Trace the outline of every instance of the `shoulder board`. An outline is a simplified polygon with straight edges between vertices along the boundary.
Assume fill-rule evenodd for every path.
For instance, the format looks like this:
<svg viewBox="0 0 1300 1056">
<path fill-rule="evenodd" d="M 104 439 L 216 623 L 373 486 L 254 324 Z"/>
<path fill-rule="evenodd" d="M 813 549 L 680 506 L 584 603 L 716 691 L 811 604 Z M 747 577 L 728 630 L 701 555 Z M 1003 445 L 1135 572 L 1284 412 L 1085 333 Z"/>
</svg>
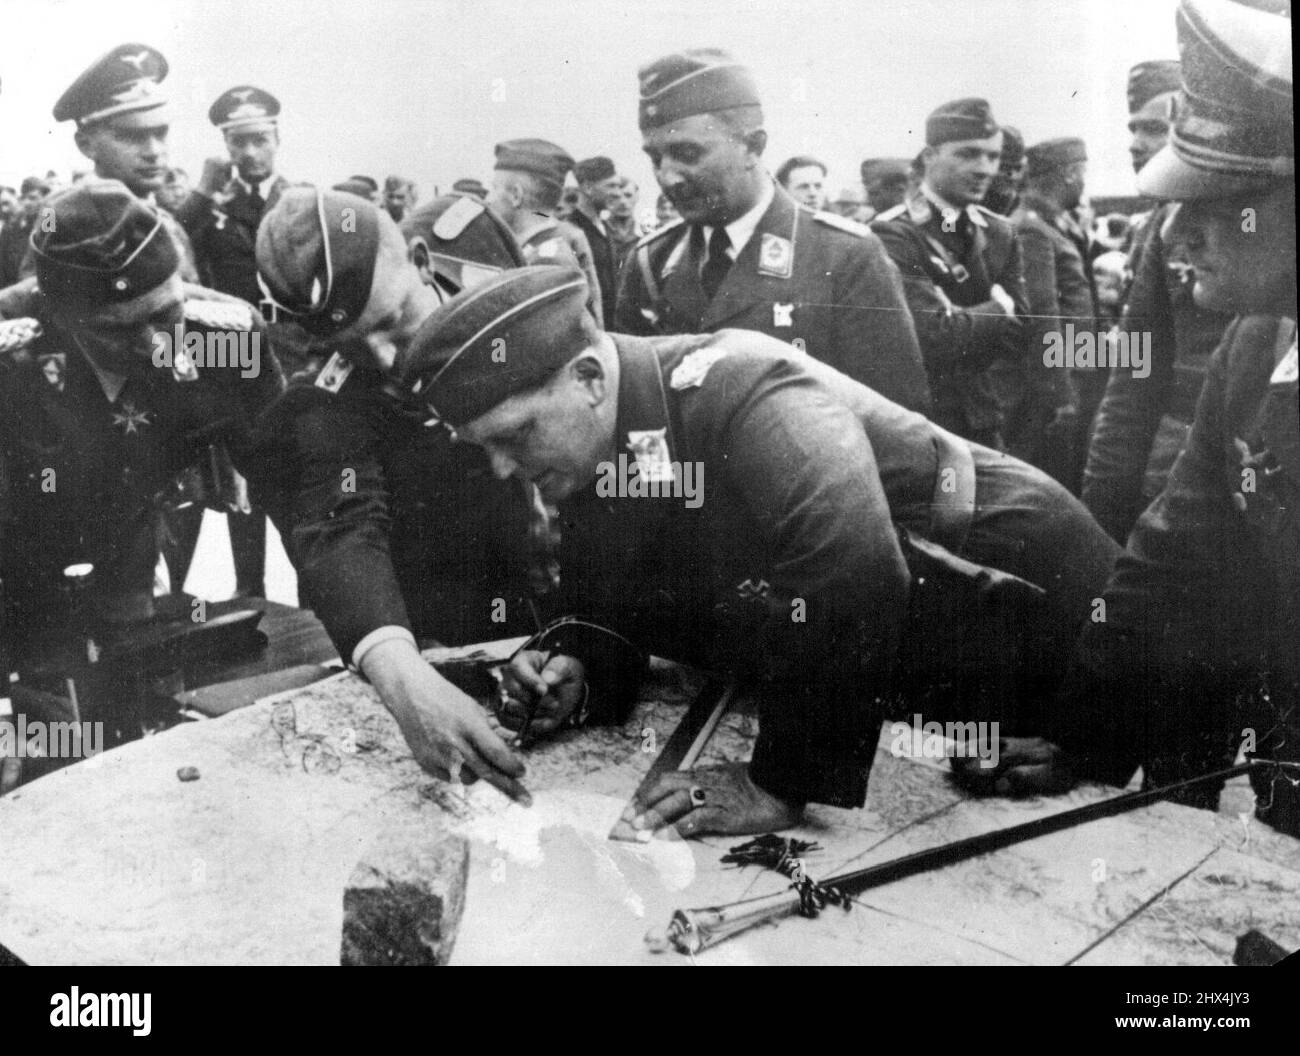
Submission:
<svg viewBox="0 0 1300 1056">
<path fill-rule="evenodd" d="M 440 215 L 433 226 L 433 233 L 437 238 L 448 241 L 459 237 L 468 224 L 484 212 L 486 207 L 476 199 L 470 196 L 464 196 L 459 198 Z"/>
<path fill-rule="evenodd" d="M 253 330 L 252 310 L 248 303 L 193 299 L 187 298 L 184 305 L 185 320 L 190 323 L 214 329 L 229 330 Z"/>
<path fill-rule="evenodd" d="M 700 387 L 713 364 L 728 354 L 728 349 L 713 347 L 700 349 L 686 355 L 670 375 L 670 388 L 677 391 L 692 387 Z"/>
<path fill-rule="evenodd" d="M 907 207 L 906 203 L 901 203 L 878 214 L 872 218 L 871 223 L 892 221 L 906 215 L 907 211 Z"/>
<path fill-rule="evenodd" d="M 42 327 L 39 321 L 33 318 L 23 317 L 9 320 L 0 320 L 0 355 L 21 353 L 25 351 L 42 335 Z"/>
<path fill-rule="evenodd" d="M 539 242 L 529 242 L 525 248 L 531 249 L 538 259 L 548 260 L 553 259 L 560 255 L 560 251 L 563 244 L 559 237 L 552 237 Z"/>
<path fill-rule="evenodd" d="M 843 231 L 858 237 L 863 237 L 872 233 L 867 226 L 858 222 L 831 212 L 823 211 L 817 211 L 812 214 L 814 219 L 823 224 Z"/>
<path fill-rule="evenodd" d="M 685 222 L 683 219 L 679 218 L 643 236 L 637 241 L 636 246 L 638 248 L 645 246 L 684 226 Z"/>
</svg>

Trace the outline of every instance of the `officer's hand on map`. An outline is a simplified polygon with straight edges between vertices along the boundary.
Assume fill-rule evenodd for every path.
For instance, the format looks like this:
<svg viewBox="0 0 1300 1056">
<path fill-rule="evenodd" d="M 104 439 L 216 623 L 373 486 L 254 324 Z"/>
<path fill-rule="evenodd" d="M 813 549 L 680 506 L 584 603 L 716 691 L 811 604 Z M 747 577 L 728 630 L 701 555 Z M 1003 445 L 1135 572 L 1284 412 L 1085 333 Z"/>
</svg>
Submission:
<svg viewBox="0 0 1300 1056">
<path fill-rule="evenodd" d="M 991 286 L 990 295 L 993 300 L 997 302 L 1007 316 L 1013 318 L 1015 317 L 1015 307 L 1014 302 L 1010 296 L 1001 285 L 996 283 Z"/>
<path fill-rule="evenodd" d="M 504 726 L 518 730 L 524 726 L 529 710 L 533 711 L 532 721 L 528 723 L 528 737 L 550 734 L 563 725 L 583 704 L 587 691 L 584 665 L 574 657 L 563 655 L 551 656 L 545 652 L 534 650 L 521 650 L 502 673 L 503 703 L 498 717 Z"/>
<path fill-rule="evenodd" d="M 999 750 L 995 765 L 987 766 L 988 759 L 977 757 L 952 757 L 954 778 L 967 790 L 978 795 L 1025 796 L 1065 792 L 1076 783 L 1067 758 L 1058 746 L 1039 737 L 1017 738 L 999 738 Z"/>
<path fill-rule="evenodd" d="M 695 837 L 708 834 L 736 835 L 778 831 L 797 825 L 803 817 L 803 806 L 778 799 L 757 786 L 750 778 L 746 762 L 664 773 L 652 786 L 639 794 L 622 817 L 637 830 L 655 831 L 671 824 L 682 837 Z"/>
<path fill-rule="evenodd" d="M 526 767 L 495 731 L 479 703 L 442 677 L 421 656 L 410 641 L 389 639 L 374 646 L 362 658 L 361 667 L 396 720 L 416 761 L 426 770 L 442 778 L 470 782 L 476 775 L 524 805 L 531 805 L 531 797 L 520 781 Z"/>
</svg>

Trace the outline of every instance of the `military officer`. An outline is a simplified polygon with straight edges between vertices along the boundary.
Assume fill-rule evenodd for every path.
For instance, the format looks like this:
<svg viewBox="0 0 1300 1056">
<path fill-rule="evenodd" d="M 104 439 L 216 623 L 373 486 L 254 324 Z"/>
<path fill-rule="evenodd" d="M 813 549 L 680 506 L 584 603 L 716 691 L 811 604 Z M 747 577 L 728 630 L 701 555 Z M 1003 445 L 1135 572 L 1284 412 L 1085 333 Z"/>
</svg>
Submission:
<svg viewBox="0 0 1300 1056">
<path fill-rule="evenodd" d="M 33 650 L 63 610 L 58 590 L 65 567 L 88 562 L 94 566 L 96 608 L 107 618 L 126 621 L 150 615 L 161 513 L 181 501 L 203 501 L 221 505 L 231 488 L 230 467 L 255 477 L 260 468 L 252 453 L 252 423 L 283 385 L 279 367 L 264 334 L 260 317 L 242 302 L 181 281 L 179 256 L 158 212 L 117 181 L 87 181 L 48 200 L 53 223 L 39 227 L 33 241 L 42 302 L 41 317 L 26 321 L 28 339 L 0 359 L 0 451 L 9 486 L 3 506 L 3 575 L 7 602 L 22 615 L 10 624 Z"/>
<path fill-rule="evenodd" d="M 89 66 L 60 97 L 52 110 L 55 121 L 76 121 L 75 141 L 80 152 L 93 162 L 95 177 L 123 182 L 134 194 L 153 204 L 156 192 L 164 186 L 168 175 L 168 140 L 173 113 L 168 98 L 161 86 L 169 67 L 164 55 L 148 45 L 129 43 L 116 46 Z M 192 245 L 180 224 L 165 210 L 159 215 L 180 256 L 182 280 L 197 283 L 200 278 Z M 29 272 L 34 269 L 34 261 L 29 257 Z"/>
<path fill-rule="evenodd" d="M 909 408 L 928 413 L 931 405 L 929 388 L 898 271 L 874 233 L 835 214 L 801 208 L 773 180 L 761 162 L 767 139 L 757 86 L 752 72 L 717 49 L 694 49 L 662 58 L 641 68 L 639 117 L 644 147 L 660 185 L 683 219 L 643 239 L 623 270 L 614 331 L 642 335 L 711 332 L 727 326 L 757 330 L 787 342 Z"/>
<path fill-rule="evenodd" d="M 1099 309 L 1091 268 L 1090 241 L 1072 214 L 1082 199 L 1087 158 L 1086 145 L 1079 138 L 1065 137 L 1037 143 L 1027 150 L 1026 188 L 1013 218 L 1021 244 L 1025 281 L 1031 316 L 1028 365 L 1028 393 L 1011 415 L 1007 439 L 1010 452 L 1044 468 L 1074 492 L 1079 490 L 1088 433 L 1107 375 L 1098 369 L 1075 370 L 1047 364 L 1043 356 L 1052 338 L 1072 347 L 1071 333 L 1096 332 Z"/>
<path fill-rule="evenodd" d="M 1024 376 L 1026 303 L 1018 241 L 1010 223 L 980 205 L 998 168 L 1003 137 L 985 99 L 964 98 L 941 106 L 927 117 L 923 182 L 902 204 L 876 217 L 871 225 L 900 269 L 934 397 L 934 420 L 951 431 L 997 450 L 1003 447 L 999 383 L 1015 388 Z M 1006 379 L 994 377 L 993 368 L 1004 364 Z"/>
<path fill-rule="evenodd" d="M 425 321 L 410 349 L 403 382 L 465 441 L 484 446 L 498 475 L 529 478 L 562 513 L 561 596 L 553 611 L 586 614 L 656 655 L 735 673 L 759 698 L 762 728 L 750 764 L 673 776 L 647 798 L 639 828 L 675 823 L 682 834 L 761 831 L 793 825 L 807 801 L 861 806 L 883 711 L 903 704 L 1033 728 L 1022 706 L 1057 682 L 1075 632 L 1118 550 L 1073 498 L 1033 468 L 961 439 L 769 336 L 742 330 L 647 339 L 602 333 L 582 310 L 585 288 L 577 270 L 532 267 L 505 273 L 443 305 Z M 519 702 L 545 694 L 531 729 L 545 731 L 586 712 L 609 720 L 621 710 L 600 678 L 580 694 L 588 669 L 583 654 L 545 658 L 524 651 L 512 669 Z M 1036 599 L 1018 626 L 984 617 L 981 582 Z M 492 360 L 504 340 L 509 363 Z M 999 765 L 1027 762 L 1013 751 Z"/>
<path fill-rule="evenodd" d="M 507 141 L 497 145 L 493 185 L 486 202 L 511 228 L 529 263 L 579 266 L 586 276 L 591 292 L 590 307 L 598 321 L 603 319 L 603 297 L 601 283 L 591 246 L 581 230 L 569 223 L 555 218 L 566 176 L 574 167 L 573 159 L 562 147 L 542 139 L 527 138 Z"/>
<path fill-rule="evenodd" d="M 1141 192 L 1173 202 L 1161 237 L 1167 246 L 1183 245 L 1195 274 L 1192 296 L 1200 308 L 1236 315 L 1210 361 L 1189 437 L 1164 490 L 1139 518 L 1105 591 L 1105 622 L 1088 625 L 1060 721 L 1059 743 L 1085 757 L 1098 775 L 1122 786 L 1140 764 L 1150 785 L 1160 785 L 1229 765 L 1239 751 L 1265 758 L 1300 759 L 1300 651 L 1300 394 L 1297 389 L 1295 202 L 1291 24 L 1288 18 L 1225 0 L 1182 0 L 1176 19 L 1183 79 L 1169 142 L 1137 175 Z M 1300 798 L 1294 773 L 1255 773 L 1256 815 L 1281 830 L 1300 836 Z M 1212 789 L 1190 800 L 1213 810 L 1220 790 Z M 1083 707 L 1077 725 L 1068 725 L 1069 706 Z"/>
<path fill-rule="evenodd" d="M 336 351 L 317 374 L 300 376 L 266 417 L 260 440 L 274 471 L 260 497 L 277 525 L 298 575 L 301 602 L 315 611 L 342 656 L 366 675 L 394 716 L 419 763 L 443 772 L 462 764 L 520 798 L 522 766 L 487 723 L 477 703 L 440 677 L 417 652 L 417 639 L 458 643 L 507 636 L 534 628 L 526 602 L 532 499 L 522 482 L 494 480 L 480 452 L 451 442 L 445 429 L 429 427 L 427 414 L 405 408 L 389 381 L 394 362 L 424 318 L 446 297 L 454 277 L 467 283 L 521 262 L 519 251 L 498 219 L 472 198 L 455 196 L 439 199 L 406 218 L 409 245 L 385 209 L 349 194 L 290 187 L 267 215 L 258 233 L 257 259 L 268 302 L 291 315 Z"/>
<path fill-rule="evenodd" d="M 262 217 L 290 184 L 276 169 L 275 160 L 280 141 L 279 123 L 280 103 L 269 91 L 242 84 L 224 91 L 209 107 L 208 119 L 222 134 L 229 156 L 208 159 L 199 184 L 177 212 L 192 240 L 204 277 L 210 286 L 240 298 L 257 307 L 260 301 L 255 255 L 256 232 Z"/>
<path fill-rule="evenodd" d="M 1207 364 L 1231 317 L 1197 305 L 1191 291 L 1196 280 L 1183 248 L 1166 246 L 1160 232 L 1175 206 L 1168 201 L 1155 207 L 1138 225 L 1127 267 L 1131 280 L 1120 328 L 1133 339 L 1150 341 L 1150 373 L 1139 377 L 1133 370 L 1112 369 L 1097 416 L 1087 458 L 1081 497 L 1098 521 L 1122 544 L 1140 512 L 1164 487 L 1175 459 L 1186 444 Z M 1139 63 L 1131 69 L 1128 83 L 1129 127 L 1133 135 L 1130 150 L 1137 173 L 1167 142 L 1174 98 L 1180 86 L 1180 64 L 1172 59 Z"/>
<path fill-rule="evenodd" d="M 178 217 L 192 240 L 202 277 L 208 285 L 257 306 L 260 302 L 255 255 L 256 232 L 262 216 L 290 183 L 275 171 L 275 157 L 279 144 L 279 102 L 272 94 L 254 86 L 240 85 L 223 92 L 209 108 L 209 120 L 223 135 L 229 157 L 207 159 L 199 185 L 178 208 Z M 227 517 L 238 595 L 263 597 L 266 541 L 266 516 L 262 511 L 254 509 Z"/>
</svg>

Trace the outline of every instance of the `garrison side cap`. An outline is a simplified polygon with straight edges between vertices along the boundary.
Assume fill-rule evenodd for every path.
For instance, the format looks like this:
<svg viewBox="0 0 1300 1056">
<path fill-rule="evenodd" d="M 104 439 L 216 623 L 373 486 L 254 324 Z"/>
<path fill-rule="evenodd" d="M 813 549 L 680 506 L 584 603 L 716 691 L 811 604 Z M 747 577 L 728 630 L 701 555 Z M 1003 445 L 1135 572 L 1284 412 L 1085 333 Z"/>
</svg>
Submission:
<svg viewBox="0 0 1300 1056">
<path fill-rule="evenodd" d="M 343 192 L 304 186 L 287 189 L 258 227 L 256 249 L 259 285 L 270 302 L 291 314 L 306 330 L 321 337 L 336 333 L 357 322 L 369 302 L 379 248 L 381 219 L 378 208 L 365 199 Z"/>
<path fill-rule="evenodd" d="M 433 415 L 455 427 L 482 415 L 513 394 L 536 387 L 589 344 L 584 324 L 588 288 L 582 271 L 570 266 L 537 265 L 504 272 L 442 304 L 426 319 L 402 356 L 401 386 L 427 405 Z"/>
</svg>

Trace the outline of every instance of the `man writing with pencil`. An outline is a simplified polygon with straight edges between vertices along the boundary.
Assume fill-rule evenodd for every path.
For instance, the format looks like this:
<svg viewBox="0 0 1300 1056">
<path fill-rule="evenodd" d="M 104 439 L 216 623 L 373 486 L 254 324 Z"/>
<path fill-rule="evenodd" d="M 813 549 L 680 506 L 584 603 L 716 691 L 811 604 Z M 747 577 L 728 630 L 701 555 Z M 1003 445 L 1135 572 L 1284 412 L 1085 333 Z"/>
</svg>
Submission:
<svg viewBox="0 0 1300 1056">
<path fill-rule="evenodd" d="M 431 313 L 405 352 L 402 384 L 463 441 L 483 447 L 497 475 L 528 479 L 561 514 L 560 593 L 551 610 L 609 627 L 636 648 L 601 650 L 609 635 L 557 630 L 514 658 L 505 683 L 515 702 L 502 716 L 537 737 L 567 724 L 619 721 L 636 693 L 640 651 L 732 676 L 757 700 L 761 727 L 749 763 L 663 775 L 628 819 L 642 833 L 672 824 L 681 835 L 758 832 L 795 825 L 808 802 L 860 807 L 883 716 L 901 709 L 1000 723 L 1005 734 L 1035 730 L 1033 707 L 1055 688 L 1077 630 L 1118 549 L 1075 500 L 1037 469 L 965 441 L 773 338 L 745 330 L 647 339 L 602 333 L 584 308 L 585 286 L 578 269 L 537 267 L 507 271 Z M 1058 787 L 1064 781 L 1050 745 L 1027 739 L 1005 742 L 987 783 L 1002 792 Z"/>
</svg>

